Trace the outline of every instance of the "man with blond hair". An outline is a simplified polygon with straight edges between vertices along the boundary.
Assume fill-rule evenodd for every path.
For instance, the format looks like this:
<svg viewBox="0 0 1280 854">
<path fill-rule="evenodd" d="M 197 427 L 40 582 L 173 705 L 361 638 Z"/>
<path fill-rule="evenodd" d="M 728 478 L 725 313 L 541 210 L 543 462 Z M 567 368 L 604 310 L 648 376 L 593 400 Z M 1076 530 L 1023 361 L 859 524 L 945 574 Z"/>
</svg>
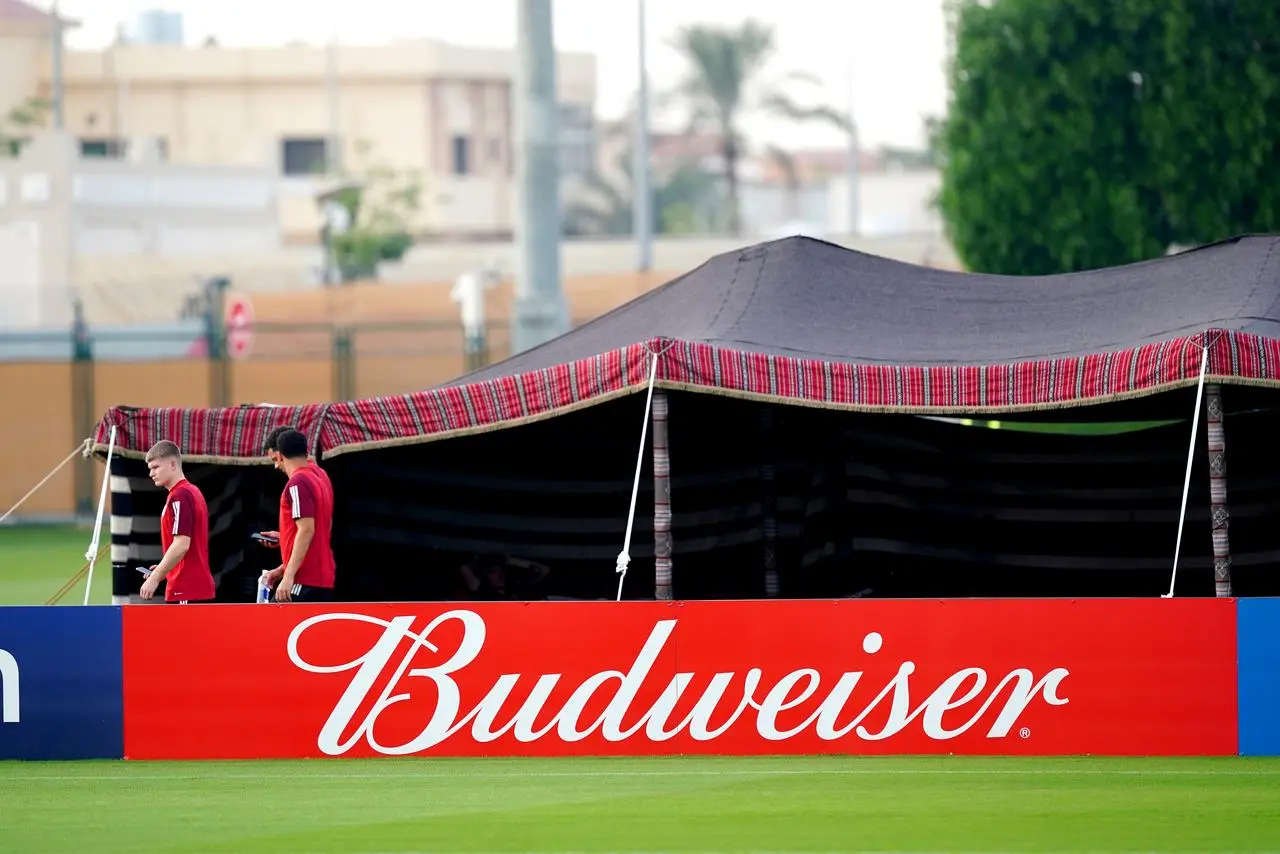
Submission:
<svg viewBox="0 0 1280 854">
<path fill-rule="evenodd" d="M 153 598 L 161 583 L 166 582 L 165 600 L 169 603 L 183 604 L 212 601 L 215 596 L 215 586 L 209 564 L 208 539 L 208 510 L 202 492 L 184 476 L 180 449 L 170 440 L 160 440 L 147 452 L 146 459 L 151 479 L 159 487 L 169 491 L 161 517 L 161 536 L 163 556 L 159 564 L 152 566 L 139 594 L 145 601 Z"/>
</svg>

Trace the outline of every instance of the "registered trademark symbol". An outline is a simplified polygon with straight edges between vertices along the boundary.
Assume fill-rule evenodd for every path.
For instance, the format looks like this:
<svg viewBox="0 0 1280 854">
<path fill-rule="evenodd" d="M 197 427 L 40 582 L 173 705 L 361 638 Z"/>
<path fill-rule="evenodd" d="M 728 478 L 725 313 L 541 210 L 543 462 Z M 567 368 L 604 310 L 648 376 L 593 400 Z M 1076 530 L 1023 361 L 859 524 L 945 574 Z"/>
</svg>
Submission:
<svg viewBox="0 0 1280 854">
<path fill-rule="evenodd" d="M 1027 727 L 1023 726 L 1019 731 L 1019 736 L 1023 739 L 1029 738 L 1031 734 L 1031 730 Z"/>
</svg>

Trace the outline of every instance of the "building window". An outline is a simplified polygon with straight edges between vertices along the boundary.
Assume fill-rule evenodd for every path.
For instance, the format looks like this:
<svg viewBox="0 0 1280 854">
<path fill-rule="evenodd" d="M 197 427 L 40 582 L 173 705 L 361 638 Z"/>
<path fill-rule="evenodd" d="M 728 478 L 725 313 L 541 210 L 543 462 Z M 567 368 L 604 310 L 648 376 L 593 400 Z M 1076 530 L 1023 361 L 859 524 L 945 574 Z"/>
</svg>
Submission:
<svg viewBox="0 0 1280 854">
<path fill-rule="evenodd" d="M 302 176 L 323 174 L 327 167 L 327 144 L 323 137 L 315 138 L 282 138 L 281 143 L 281 172 L 287 176 Z"/>
<path fill-rule="evenodd" d="M 452 140 L 452 172 L 456 175 L 466 175 L 470 173 L 470 139 L 464 135 L 453 135 Z"/>
<path fill-rule="evenodd" d="M 118 139 L 104 139 L 82 138 L 79 143 L 81 157 L 86 158 L 121 159 L 124 155 L 125 146 L 123 141 Z"/>
</svg>

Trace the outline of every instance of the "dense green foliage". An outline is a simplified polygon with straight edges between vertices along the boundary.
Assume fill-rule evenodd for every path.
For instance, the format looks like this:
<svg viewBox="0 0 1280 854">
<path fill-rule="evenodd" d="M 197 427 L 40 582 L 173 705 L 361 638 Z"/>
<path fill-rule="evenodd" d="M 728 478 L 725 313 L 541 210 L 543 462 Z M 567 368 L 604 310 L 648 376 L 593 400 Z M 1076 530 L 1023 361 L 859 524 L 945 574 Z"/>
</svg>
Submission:
<svg viewBox="0 0 1280 854">
<path fill-rule="evenodd" d="M 939 204 L 957 253 L 970 270 L 1014 274 L 1041 274 L 1103 267 L 1159 256 L 1171 246 L 1211 242 L 1242 233 L 1280 230 L 1280 4 L 1273 0 L 1013 0 L 969 1 L 959 12 L 952 75 L 953 102 L 937 137 L 945 167 Z"/>
</svg>

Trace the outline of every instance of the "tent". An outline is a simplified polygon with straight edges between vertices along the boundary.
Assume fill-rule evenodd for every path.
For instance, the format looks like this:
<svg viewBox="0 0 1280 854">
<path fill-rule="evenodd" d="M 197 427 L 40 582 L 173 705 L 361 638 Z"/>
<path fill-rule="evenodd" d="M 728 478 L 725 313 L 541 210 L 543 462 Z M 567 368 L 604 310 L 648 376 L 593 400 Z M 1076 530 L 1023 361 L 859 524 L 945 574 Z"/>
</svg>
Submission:
<svg viewBox="0 0 1280 854">
<path fill-rule="evenodd" d="M 623 545 L 653 370 L 651 446 L 642 463 L 625 597 L 1156 595 L 1168 586 L 1188 458 L 1193 465 L 1177 593 L 1276 592 L 1280 477 L 1275 440 L 1280 414 L 1280 236 L 1246 236 L 1135 265 L 1057 276 L 1005 278 L 916 267 L 804 237 L 784 238 L 714 257 L 695 270 L 557 339 L 446 384 L 406 395 L 294 407 L 242 406 L 216 410 L 111 408 L 97 427 L 95 451 L 102 455 L 110 426 L 119 430 L 111 483 L 115 592 L 122 597 L 138 588 L 134 566 L 159 558 L 155 522 L 161 502 L 140 461 L 149 445 L 164 437 L 178 442 L 210 503 L 220 599 L 249 598 L 253 578 L 268 559 L 247 535 L 273 523 L 282 477 L 263 463 L 262 440 L 272 426 L 287 423 L 306 431 L 338 494 L 333 545 L 339 562 L 339 595 L 351 599 L 439 599 L 460 596 L 458 565 L 476 552 L 499 551 L 551 567 L 543 592 L 573 598 L 614 597 L 614 559 Z M 1194 453 L 1187 456 L 1198 392 L 1205 398 Z M 1228 498 L 1222 444 L 1228 436 L 1233 475 Z M 1207 384 L 1198 390 L 1204 352 Z"/>
</svg>

